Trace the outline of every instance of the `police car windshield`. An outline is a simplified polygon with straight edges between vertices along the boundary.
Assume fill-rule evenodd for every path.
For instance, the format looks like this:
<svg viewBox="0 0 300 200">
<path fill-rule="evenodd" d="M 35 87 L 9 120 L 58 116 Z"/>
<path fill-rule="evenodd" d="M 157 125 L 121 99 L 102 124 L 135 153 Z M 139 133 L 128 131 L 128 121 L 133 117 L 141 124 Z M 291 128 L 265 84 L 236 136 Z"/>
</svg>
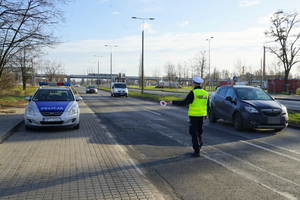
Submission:
<svg viewBox="0 0 300 200">
<path fill-rule="evenodd" d="M 72 92 L 68 90 L 42 90 L 42 89 L 37 91 L 32 99 L 34 101 L 74 101 L 74 98 Z"/>
</svg>

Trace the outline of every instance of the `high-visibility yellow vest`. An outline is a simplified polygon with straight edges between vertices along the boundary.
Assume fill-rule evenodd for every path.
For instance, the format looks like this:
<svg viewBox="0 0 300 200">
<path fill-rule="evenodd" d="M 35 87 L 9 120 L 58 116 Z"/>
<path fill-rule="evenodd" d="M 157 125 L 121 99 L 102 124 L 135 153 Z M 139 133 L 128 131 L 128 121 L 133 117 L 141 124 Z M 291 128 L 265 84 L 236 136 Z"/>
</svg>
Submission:
<svg viewBox="0 0 300 200">
<path fill-rule="evenodd" d="M 207 114 L 207 103 L 209 96 L 208 92 L 202 89 L 194 89 L 193 91 L 194 95 L 194 99 L 192 104 L 189 105 L 188 114 L 188 116 L 206 116 Z"/>
</svg>

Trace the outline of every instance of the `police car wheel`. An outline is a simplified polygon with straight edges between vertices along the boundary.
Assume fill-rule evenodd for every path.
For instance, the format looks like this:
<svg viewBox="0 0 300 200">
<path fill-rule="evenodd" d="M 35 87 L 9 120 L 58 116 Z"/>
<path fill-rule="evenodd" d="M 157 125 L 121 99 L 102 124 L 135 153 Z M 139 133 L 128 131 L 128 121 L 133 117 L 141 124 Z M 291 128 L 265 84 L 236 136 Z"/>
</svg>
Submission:
<svg viewBox="0 0 300 200">
<path fill-rule="evenodd" d="M 25 129 L 28 130 L 32 130 L 32 128 L 26 125 L 25 124 Z"/>
<path fill-rule="evenodd" d="M 80 125 L 79 127 L 79 122 L 77 125 L 72 128 L 77 129 L 79 129 Z"/>
</svg>

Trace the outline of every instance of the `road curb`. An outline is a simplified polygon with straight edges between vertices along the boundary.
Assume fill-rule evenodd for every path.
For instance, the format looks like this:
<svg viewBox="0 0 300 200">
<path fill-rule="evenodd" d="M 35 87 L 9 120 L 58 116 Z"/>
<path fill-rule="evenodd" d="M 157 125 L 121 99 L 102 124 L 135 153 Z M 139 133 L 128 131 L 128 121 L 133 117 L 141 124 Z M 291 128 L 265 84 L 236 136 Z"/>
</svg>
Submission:
<svg viewBox="0 0 300 200">
<path fill-rule="evenodd" d="M 4 133 L 5 134 L 0 134 L 0 144 L 7 138 L 11 135 L 18 129 L 20 125 L 24 123 L 24 120 L 20 120 L 22 121 L 18 122 L 11 128 L 6 131 L 7 130 L 3 131 Z"/>
</svg>

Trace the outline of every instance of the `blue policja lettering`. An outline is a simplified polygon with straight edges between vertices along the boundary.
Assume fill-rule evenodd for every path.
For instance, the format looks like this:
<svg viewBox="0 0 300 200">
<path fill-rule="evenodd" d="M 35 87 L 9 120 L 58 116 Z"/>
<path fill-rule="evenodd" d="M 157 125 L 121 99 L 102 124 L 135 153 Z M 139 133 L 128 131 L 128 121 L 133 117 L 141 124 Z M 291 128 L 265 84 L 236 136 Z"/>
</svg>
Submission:
<svg viewBox="0 0 300 200">
<path fill-rule="evenodd" d="M 40 111 L 64 111 L 70 102 L 46 102 L 48 101 L 44 102 L 42 101 L 40 102 L 35 102 L 37 106 Z"/>
<path fill-rule="evenodd" d="M 45 111 L 46 109 L 46 111 L 51 110 L 62 110 L 63 112 L 64 108 L 62 107 L 41 107 L 41 109 L 40 107 L 41 111 Z"/>
</svg>

